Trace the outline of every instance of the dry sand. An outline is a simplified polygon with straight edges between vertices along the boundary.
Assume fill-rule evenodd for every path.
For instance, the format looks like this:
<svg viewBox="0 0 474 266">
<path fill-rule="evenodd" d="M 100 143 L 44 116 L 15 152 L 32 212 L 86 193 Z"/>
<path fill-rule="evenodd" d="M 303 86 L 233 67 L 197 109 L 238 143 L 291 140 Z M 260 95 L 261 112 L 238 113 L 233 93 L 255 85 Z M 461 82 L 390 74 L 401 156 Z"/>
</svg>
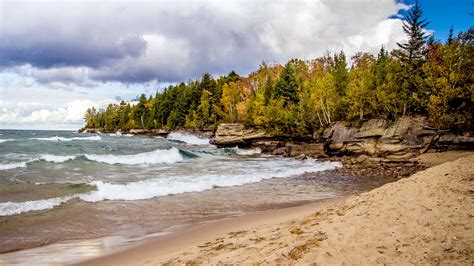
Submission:
<svg viewBox="0 0 474 266">
<path fill-rule="evenodd" d="M 310 205 L 280 210 L 276 210 L 210 223 L 175 236 L 150 243 L 119 253 L 89 261 L 85 264 L 98 265 L 156 265 L 165 263 L 178 264 L 190 263 L 205 264 L 231 263 L 236 264 L 262 263 L 301 264 L 315 263 L 324 265 L 343 264 L 445 264 L 474 265 L 474 156 L 469 153 L 462 158 L 427 169 L 412 176 L 342 201 Z M 428 155 L 421 160 L 434 166 L 444 160 L 439 156 Z M 455 159 L 457 155 L 447 154 L 445 160 Z"/>
</svg>

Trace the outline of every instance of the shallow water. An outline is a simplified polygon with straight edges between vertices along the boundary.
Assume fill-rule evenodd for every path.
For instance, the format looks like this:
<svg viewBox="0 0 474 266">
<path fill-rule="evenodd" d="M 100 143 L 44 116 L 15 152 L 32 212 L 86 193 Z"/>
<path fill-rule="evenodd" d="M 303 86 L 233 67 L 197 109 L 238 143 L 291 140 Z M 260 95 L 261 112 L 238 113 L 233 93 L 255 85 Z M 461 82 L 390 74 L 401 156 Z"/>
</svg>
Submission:
<svg viewBox="0 0 474 266">
<path fill-rule="evenodd" d="M 114 242 L 113 247 L 132 241 L 144 235 L 156 233 L 173 226 L 190 224 L 254 211 L 295 205 L 330 198 L 358 193 L 378 186 L 390 180 L 364 180 L 339 175 L 329 170 L 340 167 L 339 163 L 308 160 L 302 162 L 294 159 L 261 155 L 258 150 L 219 149 L 207 144 L 206 140 L 180 133 L 171 134 L 170 139 L 137 136 L 109 134 L 84 134 L 60 131 L 19 131 L 1 130 L 0 137 L 0 253 L 56 243 L 66 251 L 70 246 L 79 245 L 78 239 L 100 239 Z M 26 263 L 28 258 L 32 261 L 46 259 L 32 251 L 0 255 L 0 262 L 11 263 Z M 81 252 L 78 248 L 71 257 L 80 258 L 97 255 L 93 252 Z M 64 243 L 69 240 L 77 240 L 68 246 Z"/>
</svg>

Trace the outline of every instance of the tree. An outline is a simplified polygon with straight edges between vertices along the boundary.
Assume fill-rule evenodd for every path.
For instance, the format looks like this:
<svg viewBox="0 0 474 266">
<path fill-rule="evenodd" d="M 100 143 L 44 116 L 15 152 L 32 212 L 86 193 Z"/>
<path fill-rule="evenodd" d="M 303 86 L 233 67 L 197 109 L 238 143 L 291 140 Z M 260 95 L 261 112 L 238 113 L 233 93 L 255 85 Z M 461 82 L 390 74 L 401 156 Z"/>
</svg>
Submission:
<svg viewBox="0 0 474 266">
<path fill-rule="evenodd" d="M 397 55 L 403 64 L 409 66 L 416 68 L 420 67 L 424 61 L 424 57 L 426 52 L 425 45 L 427 34 L 424 29 L 429 23 L 426 19 L 422 19 L 423 13 L 419 4 L 417 0 L 414 6 L 409 10 L 408 15 L 406 19 L 403 24 L 403 29 L 405 33 L 408 37 L 408 41 L 405 43 L 397 43 L 399 48 Z"/>
<path fill-rule="evenodd" d="M 428 51 L 425 46 L 425 42 L 427 35 L 424 29 L 429 23 L 427 20 L 422 18 L 423 13 L 419 4 L 416 0 L 414 7 L 411 8 L 406 19 L 403 24 L 403 29 L 408 37 L 408 41 L 405 43 L 397 43 L 399 49 L 395 51 L 395 54 L 402 64 L 404 68 L 404 78 L 401 85 L 404 90 L 407 90 L 410 97 L 406 108 L 408 112 L 423 113 L 426 107 L 427 100 L 429 96 L 422 86 L 421 86 L 423 78 L 421 75 L 421 67 L 425 61 L 425 56 Z"/>
<path fill-rule="evenodd" d="M 437 47 L 437 53 L 440 60 L 427 62 L 423 67 L 425 75 L 425 87 L 431 90 L 427 106 L 429 121 L 435 126 L 439 128 L 448 128 L 462 131 L 467 130 L 472 130 L 473 124 L 473 112 L 474 78 L 472 74 L 474 71 L 474 31 L 471 27 L 466 33 L 460 33 L 458 37 L 454 38 L 449 45 L 441 45 Z"/>
<path fill-rule="evenodd" d="M 338 107 L 339 107 L 341 98 L 338 95 L 334 78 L 332 74 L 328 73 L 322 76 L 318 76 L 310 82 L 310 97 L 312 105 L 320 123 L 321 127 L 328 125 L 334 121 L 334 114 Z"/>
<path fill-rule="evenodd" d="M 454 39 L 454 35 L 453 37 L 454 31 L 452 24 L 451 27 L 450 27 L 446 43 L 448 45 L 452 44 L 452 43 Z"/>
<path fill-rule="evenodd" d="M 232 82 L 224 84 L 223 88 L 221 101 L 220 101 L 223 106 L 224 111 L 225 115 L 225 120 L 228 122 L 235 122 L 237 118 L 237 113 L 236 106 L 240 99 L 240 91 L 237 86 L 236 82 Z"/>
<path fill-rule="evenodd" d="M 353 57 L 354 65 L 350 73 L 350 81 L 347 88 L 347 98 L 350 102 L 347 104 L 349 108 L 347 115 L 348 118 L 357 118 L 362 119 L 368 115 L 372 115 L 377 105 L 377 101 L 375 98 L 375 80 L 373 68 L 375 63 L 375 61 L 372 55 L 360 53 Z"/>
<path fill-rule="evenodd" d="M 294 68 L 290 60 L 285 66 L 275 86 L 274 94 L 274 98 L 277 99 L 282 98 L 284 102 L 284 106 L 288 106 L 298 102 L 298 94 L 297 96 L 299 84 L 296 77 Z"/>
<path fill-rule="evenodd" d="M 333 60 L 329 68 L 329 71 L 332 75 L 334 77 L 336 89 L 337 93 L 341 96 L 344 96 L 345 94 L 349 79 L 347 64 L 346 57 L 343 51 L 342 51 L 338 54 L 334 54 Z"/>
</svg>

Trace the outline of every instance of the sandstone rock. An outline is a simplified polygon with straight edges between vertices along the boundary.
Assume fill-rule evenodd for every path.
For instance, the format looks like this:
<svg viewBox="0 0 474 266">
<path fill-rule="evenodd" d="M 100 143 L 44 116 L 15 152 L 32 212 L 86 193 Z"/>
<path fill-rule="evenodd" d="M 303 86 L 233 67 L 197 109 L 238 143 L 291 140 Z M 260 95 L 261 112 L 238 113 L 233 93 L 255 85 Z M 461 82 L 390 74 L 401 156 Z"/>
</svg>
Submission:
<svg viewBox="0 0 474 266">
<path fill-rule="evenodd" d="M 221 124 L 218 128 L 216 132 L 215 137 L 213 141 L 214 144 L 222 146 L 233 146 L 241 144 L 244 144 L 249 141 L 265 138 L 272 137 L 265 130 L 253 129 L 245 129 L 243 124 L 237 123 L 231 124 Z"/>
<path fill-rule="evenodd" d="M 382 119 L 372 119 L 365 122 L 362 124 L 361 128 L 359 128 L 357 133 L 353 134 L 355 138 L 361 138 L 376 137 L 380 137 L 384 135 L 387 129 L 390 124 L 388 120 Z"/>
<path fill-rule="evenodd" d="M 318 157 L 323 156 L 325 155 L 325 151 L 324 144 L 322 143 L 312 143 L 298 144 L 294 144 L 290 143 L 292 144 L 287 144 L 286 148 L 289 148 L 289 156 L 293 157 L 298 155 L 303 154 L 310 156 Z"/>
<path fill-rule="evenodd" d="M 290 150 L 290 148 L 288 147 L 280 147 L 275 150 L 274 149 L 273 155 L 276 155 L 289 156 Z"/>
</svg>

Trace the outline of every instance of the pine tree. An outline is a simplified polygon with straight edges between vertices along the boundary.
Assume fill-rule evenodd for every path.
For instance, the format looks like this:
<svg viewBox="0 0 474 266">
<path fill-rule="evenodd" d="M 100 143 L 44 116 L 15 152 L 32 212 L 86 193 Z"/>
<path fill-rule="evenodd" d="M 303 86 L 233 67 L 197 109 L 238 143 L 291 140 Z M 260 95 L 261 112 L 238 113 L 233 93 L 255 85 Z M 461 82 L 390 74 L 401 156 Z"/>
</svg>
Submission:
<svg viewBox="0 0 474 266">
<path fill-rule="evenodd" d="M 298 82 L 296 78 L 295 70 L 290 61 L 285 65 L 275 86 L 274 94 L 274 98 L 277 99 L 282 98 L 286 106 L 293 104 L 298 102 L 298 95 L 297 97 L 298 89 Z"/>
<path fill-rule="evenodd" d="M 405 43 L 397 43 L 400 49 L 395 51 L 395 55 L 400 61 L 404 69 L 403 76 L 403 80 L 400 86 L 409 96 L 406 103 L 405 101 L 404 113 L 423 113 L 425 109 L 429 95 L 422 86 L 423 80 L 421 68 L 426 59 L 426 55 L 428 52 L 426 45 L 426 39 L 427 35 L 424 31 L 424 28 L 430 23 L 425 20 L 427 19 L 422 19 L 422 10 L 417 0 L 414 6 L 409 12 L 405 22 L 404 20 L 403 29 L 408 37 L 408 41 Z"/>
<path fill-rule="evenodd" d="M 426 19 L 422 19 L 423 13 L 419 4 L 416 0 L 414 7 L 410 10 L 406 19 L 403 24 L 403 28 L 404 32 L 408 35 L 408 41 L 405 43 L 397 43 L 399 48 L 397 55 L 403 64 L 410 66 L 415 68 L 420 67 L 424 60 L 424 56 L 426 52 L 425 46 L 425 42 L 427 35 L 424 29 L 429 23 Z"/>
<path fill-rule="evenodd" d="M 450 27 L 448 36 L 447 41 L 447 45 L 453 44 L 452 43 L 454 39 L 454 35 L 453 37 L 454 32 L 452 24 L 451 27 Z"/>
</svg>

